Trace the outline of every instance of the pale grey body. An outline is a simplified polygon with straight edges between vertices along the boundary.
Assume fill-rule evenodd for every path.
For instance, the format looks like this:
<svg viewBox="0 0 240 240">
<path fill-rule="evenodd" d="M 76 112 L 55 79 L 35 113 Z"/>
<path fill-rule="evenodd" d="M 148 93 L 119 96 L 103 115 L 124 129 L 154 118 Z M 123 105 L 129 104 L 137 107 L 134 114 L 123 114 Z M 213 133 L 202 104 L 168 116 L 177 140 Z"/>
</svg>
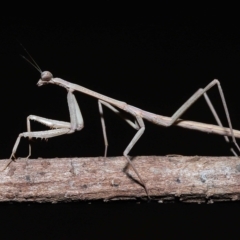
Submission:
<svg viewBox="0 0 240 240">
<path fill-rule="evenodd" d="M 231 136 L 234 143 L 238 150 L 240 151 L 240 149 L 234 137 L 240 138 L 240 131 L 233 130 L 227 106 L 221 86 L 218 80 L 214 80 L 204 88 L 200 89 L 191 96 L 171 117 L 167 117 L 147 112 L 125 103 L 103 95 L 78 85 L 71 83 L 60 78 L 54 78 L 50 72 L 45 71 L 41 73 L 41 78 L 36 85 L 40 86 L 51 83 L 65 88 L 68 92 L 67 98 L 70 116 L 70 122 L 57 121 L 37 116 L 31 115 L 27 118 L 27 132 L 21 133 L 18 137 L 13 148 L 10 160 L 6 166 L 7 167 L 15 156 L 21 137 L 36 138 L 49 138 L 65 134 L 69 134 L 81 130 L 84 126 L 83 118 L 75 97 L 72 91 L 78 91 L 94 97 L 98 99 L 99 108 L 105 145 L 105 151 L 104 155 L 106 158 L 108 144 L 103 113 L 102 105 L 107 107 L 122 117 L 130 125 L 137 130 L 137 132 L 125 150 L 123 154 L 137 175 L 146 191 L 147 195 L 149 196 L 146 185 L 128 156 L 129 152 L 144 132 L 145 128 L 143 119 L 162 126 L 167 127 L 174 125 L 186 128 L 222 135 L 224 136 L 226 141 L 229 142 L 228 136 Z M 202 95 L 203 95 L 219 126 L 197 122 L 182 120 L 178 118 Z M 229 128 L 224 128 L 211 102 L 206 93 L 212 86 L 217 85 L 224 108 L 228 122 Z M 34 120 L 47 126 L 55 129 L 46 131 L 32 132 L 31 133 L 30 120 Z M 134 122 L 120 112 L 119 109 L 120 109 L 134 116 L 137 121 Z M 31 154 L 31 147 L 29 143 L 29 153 L 28 158 Z M 237 156 L 236 152 L 231 148 L 232 153 Z"/>
</svg>

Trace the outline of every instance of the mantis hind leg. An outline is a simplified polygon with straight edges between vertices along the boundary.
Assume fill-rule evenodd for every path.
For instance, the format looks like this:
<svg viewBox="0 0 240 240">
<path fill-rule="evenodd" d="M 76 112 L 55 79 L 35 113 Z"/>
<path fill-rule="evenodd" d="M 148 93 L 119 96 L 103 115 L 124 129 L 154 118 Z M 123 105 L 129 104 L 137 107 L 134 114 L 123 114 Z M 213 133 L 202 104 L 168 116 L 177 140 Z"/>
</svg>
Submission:
<svg viewBox="0 0 240 240">
<path fill-rule="evenodd" d="M 224 95 L 222 88 L 219 81 L 215 79 L 211 82 L 204 88 L 201 88 L 196 92 L 172 115 L 170 122 L 163 123 L 164 126 L 169 126 L 173 125 L 184 112 L 193 105 L 194 101 L 195 102 L 203 95 L 215 119 L 218 125 L 222 127 L 223 126 L 206 92 L 214 86 L 216 85 L 218 86 L 218 90 L 221 98 L 224 109 L 228 123 L 231 134 L 232 140 L 234 144 L 240 153 L 240 148 L 237 143 L 234 135 L 231 121 L 228 109 Z M 233 150 L 235 149 L 231 148 L 232 153 L 236 156 L 238 156 L 238 154 Z M 229 139 L 228 136 L 224 136 L 225 140 L 229 143 Z"/>
</svg>

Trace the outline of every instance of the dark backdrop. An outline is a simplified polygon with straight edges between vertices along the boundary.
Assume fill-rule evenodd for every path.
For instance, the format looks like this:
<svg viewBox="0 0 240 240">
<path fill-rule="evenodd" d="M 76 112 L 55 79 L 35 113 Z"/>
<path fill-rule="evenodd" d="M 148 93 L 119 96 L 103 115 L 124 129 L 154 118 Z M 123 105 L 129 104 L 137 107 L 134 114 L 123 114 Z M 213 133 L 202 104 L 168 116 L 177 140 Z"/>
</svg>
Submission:
<svg viewBox="0 0 240 240">
<path fill-rule="evenodd" d="M 240 129 L 239 87 L 240 38 L 237 18 L 233 16 L 227 18 L 214 11 L 208 19 L 193 14 L 189 17 L 171 14 L 164 17 L 150 17 L 127 18 L 114 16 L 108 17 L 94 17 L 86 19 L 72 16 L 67 19 L 39 18 L 31 20 L 24 17 L 2 18 L 0 27 L 1 107 L 0 159 L 5 159 L 9 157 L 18 133 L 26 131 L 26 117 L 31 114 L 59 120 L 69 120 L 65 89 L 50 85 L 39 88 L 36 84 L 41 75 L 19 56 L 26 54 L 18 42 L 25 46 L 42 70 L 50 70 L 53 75 L 151 112 L 167 116 L 171 116 L 198 88 L 204 87 L 215 78 L 220 80 L 225 95 L 234 129 Z M 238 226 L 233 217 L 238 216 L 240 207 L 239 203 L 212 204 L 214 205 L 167 204 L 126 202 L 108 203 L 94 202 L 90 203 L 44 204 L 0 204 L 2 226 L 0 231 L 10 235 L 18 232 L 28 238 L 34 233 L 37 238 L 67 237 L 89 239 L 94 236 L 133 237 L 140 239 L 149 237 L 164 236 L 176 237 L 198 233 L 203 236 L 210 233 L 220 236 L 225 233 L 234 233 Z M 219 156 L 232 155 L 223 137 L 174 127 L 167 129 L 145 122 L 146 130 L 142 137 L 130 153 L 132 155 L 164 155 L 169 154 Z M 73 157 L 102 156 L 104 149 L 97 100 L 81 93 L 74 92 L 83 115 L 85 126 L 83 130 L 73 134 L 49 139 L 48 142 L 39 140 L 34 141 L 32 158 Z M 104 109 L 109 143 L 109 156 L 120 156 L 135 133 L 129 126 L 108 109 Z M 203 97 L 181 117 L 185 119 L 215 124 L 213 117 Z M 216 87 L 208 92 L 224 124 L 227 125 L 220 97 Z M 22 139 L 16 156 L 23 157 L 28 154 L 27 139 Z M 33 130 L 45 129 L 40 125 L 32 123 Z"/>
</svg>

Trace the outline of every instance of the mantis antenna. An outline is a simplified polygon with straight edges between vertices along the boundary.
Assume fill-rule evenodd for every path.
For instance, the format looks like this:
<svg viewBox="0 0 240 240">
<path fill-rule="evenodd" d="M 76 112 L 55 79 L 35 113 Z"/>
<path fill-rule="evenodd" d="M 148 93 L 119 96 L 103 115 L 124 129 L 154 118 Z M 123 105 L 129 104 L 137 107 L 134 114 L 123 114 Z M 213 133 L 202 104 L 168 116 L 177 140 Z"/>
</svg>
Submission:
<svg viewBox="0 0 240 240">
<path fill-rule="evenodd" d="M 42 71 L 38 64 L 36 62 L 30 54 L 23 45 L 19 42 L 19 43 L 24 50 L 26 52 L 30 59 L 26 58 L 25 56 L 21 55 L 20 56 L 34 67 L 38 72 L 42 73 Z"/>
</svg>

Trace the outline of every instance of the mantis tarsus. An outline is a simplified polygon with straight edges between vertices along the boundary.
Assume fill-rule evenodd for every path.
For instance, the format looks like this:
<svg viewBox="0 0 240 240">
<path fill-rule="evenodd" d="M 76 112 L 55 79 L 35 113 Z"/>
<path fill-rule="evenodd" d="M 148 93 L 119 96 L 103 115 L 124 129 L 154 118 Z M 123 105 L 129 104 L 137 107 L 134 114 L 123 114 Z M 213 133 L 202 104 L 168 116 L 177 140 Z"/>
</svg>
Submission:
<svg viewBox="0 0 240 240">
<path fill-rule="evenodd" d="M 21 137 L 36 138 L 49 138 L 65 134 L 69 134 L 81 130 L 84 126 L 82 115 L 75 97 L 72 91 L 78 91 L 94 97 L 98 99 L 98 103 L 104 140 L 105 146 L 104 156 L 107 156 L 108 141 L 107 138 L 102 106 L 105 106 L 120 116 L 132 127 L 137 130 L 137 132 L 123 153 L 132 168 L 138 177 L 148 196 L 149 197 L 148 189 L 144 181 L 131 161 L 128 154 L 132 148 L 144 132 L 145 128 L 143 120 L 144 119 L 158 125 L 168 127 L 173 125 L 205 132 L 223 135 L 226 141 L 229 142 L 229 136 L 231 136 L 234 144 L 239 152 L 240 149 L 236 141 L 235 137 L 240 138 L 240 131 L 233 130 L 227 106 L 221 86 L 219 81 L 215 79 L 204 88 L 199 89 L 170 117 L 162 116 L 139 109 L 124 102 L 116 100 L 93 91 L 76 84 L 71 83 L 60 78 L 54 78 L 51 72 L 47 71 L 42 72 L 34 60 L 33 63 L 28 60 L 41 74 L 41 78 L 36 85 L 40 86 L 48 84 L 54 84 L 66 89 L 68 93 L 67 98 L 70 116 L 70 122 L 66 122 L 54 120 L 32 115 L 27 117 L 27 132 L 19 134 L 12 151 L 9 162 L 4 169 L 9 165 L 15 156 Z M 203 95 L 218 125 L 219 126 L 208 124 L 184 120 L 178 118 L 198 99 Z M 207 91 L 216 85 L 217 85 L 228 122 L 229 128 L 224 128 L 207 94 Z M 34 120 L 49 127 L 54 129 L 45 131 L 31 132 L 30 120 Z M 135 117 L 135 123 L 131 120 L 119 110 L 126 112 Z M 29 154 L 27 158 L 31 156 L 31 146 L 29 142 Z M 236 156 L 238 155 L 233 148 L 231 148 L 232 153 Z"/>
</svg>

